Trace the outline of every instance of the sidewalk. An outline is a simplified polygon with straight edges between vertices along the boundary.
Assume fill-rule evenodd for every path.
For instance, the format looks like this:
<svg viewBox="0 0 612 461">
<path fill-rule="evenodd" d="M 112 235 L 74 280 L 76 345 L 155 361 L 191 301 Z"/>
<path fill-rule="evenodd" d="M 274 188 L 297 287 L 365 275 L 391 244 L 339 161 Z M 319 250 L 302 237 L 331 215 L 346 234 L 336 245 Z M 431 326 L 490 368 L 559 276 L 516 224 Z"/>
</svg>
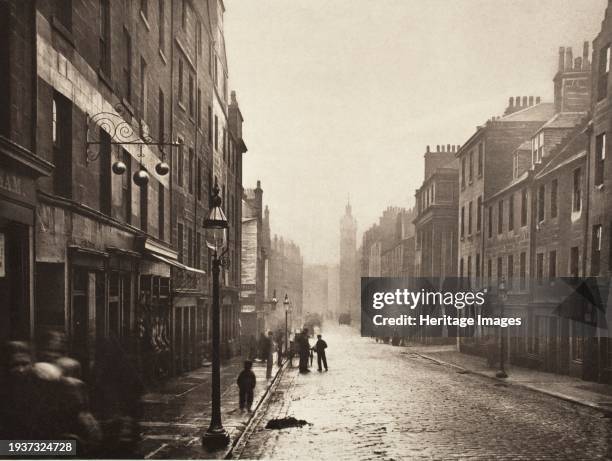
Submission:
<svg viewBox="0 0 612 461">
<path fill-rule="evenodd" d="M 229 447 L 211 453 L 201 446 L 201 437 L 210 424 L 211 402 L 211 366 L 197 369 L 180 377 L 171 379 L 164 383 L 157 389 L 143 396 L 144 414 L 141 423 L 142 440 L 140 444 L 140 454 L 147 459 L 224 459 L 243 432 L 261 401 L 266 394 L 269 387 L 274 381 L 280 369 L 275 364 L 271 381 L 265 379 L 266 369 L 265 363 L 254 363 L 253 367 L 257 380 L 252 413 L 241 412 L 238 406 L 238 390 L 236 379 L 243 366 L 243 358 L 239 357 L 222 363 L 221 372 L 221 408 L 223 425 L 230 435 L 231 439 Z"/>
<path fill-rule="evenodd" d="M 501 379 L 495 377 L 496 369 L 488 367 L 485 358 L 458 352 L 454 346 L 407 346 L 407 351 L 440 364 L 456 368 L 461 372 L 472 373 L 505 382 L 509 384 L 523 387 L 581 405 L 587 406 L 612 416 L 612 386 L 603 384 L 586 381 L 574 377 L 544 372 L 510 365 L 505 368 L 509 378 Z"/>
</svg>

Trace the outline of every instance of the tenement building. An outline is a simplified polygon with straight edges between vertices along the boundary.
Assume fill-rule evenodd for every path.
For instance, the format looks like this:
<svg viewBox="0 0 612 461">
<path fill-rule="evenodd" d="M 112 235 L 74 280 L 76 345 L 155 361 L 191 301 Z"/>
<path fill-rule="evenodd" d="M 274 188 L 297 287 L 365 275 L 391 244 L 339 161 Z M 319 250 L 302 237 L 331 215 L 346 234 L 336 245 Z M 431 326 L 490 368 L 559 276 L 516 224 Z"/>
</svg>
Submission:
<svg viewBox="0 0 612 461">
<path fill-rule="evenodd" d="M 612 7 L 609 3 L 606 9 L 600 32 L 593 41 L 592 71 L 592 94 L 591 103 L 592 123 L 589 135 L 589 145 L 587 153 L 585 191 L 586 189 L 587 221 L 584 247 L 585 255 L 584 271 L 586 275 L 599 277 L 602 283 L 606 286 L 606 278 L 612 276 L 612 169 L 608 152 L 610 143 L 612 120 L 612 89 L 610 76 L 612 29 Z M 608 383 L 612 382 L 612 341 L 607 337 L 610 333 L 601 333 L 599 338 L 584 340 L 583 354 L 590 354 L 597 365 L 591 374 L 591 378 Z M 605 317 L 609 319 L 611 314 L 608 309 Z"/>
<path fill-rule="evenodd" d="M 3 337 L 31 339 L 53 329 L 65 334 L 70 351 L 80 359 L 86 376 L 100 343 L 117 340 L 148 379 L 192 370 L 205 358 L 210 326 L 210 253 L 206 250 L 202 222 L 208 210 L 210 189 L 215 181 L 220 185 L 230 225 L 228 258 L 233 262 L 223 270 L 222 343 L 228 355 L 236 348 L 239 326 L 241 156 L 246 150 L 241 133 L 242 118 L 234 96 L 229 101 L 223 31 L 223 1 L 172 0 L 127 2 L 103 0 L 89 1 L 0 1 L 3 22 L 0 58 L 3 70 L 0 86 L 6 104 L 0 109 L 1 151 L 0 198 L 9 202 L 0 208 L 0 238 L 9 250 L 3 270 L 10 276 L 0 278 L 0 290 L 7 300 Z"/>
<path fill-rule="evenodd" d="M 554 80 L 554 114 L 512 153 L 511 178 L 502 184 L 501 189 L 484 199 L 485 217 L 483 285 L 495 296 L 503 279 L 507 293 L 505 305 L 507 315 L 522 318 L 522 331 L 509 339 L 508 355 L 511 362 L 552 372 L 582 374 L 582 365 L 577 365 L 576 357 L 583 354 L 582 339 L 576 331 L 580 324 L 561 314 L 559 308 L 565 294 L 557 277 L 582 276 L 583 248 L 586 210 L 585 197 L 585 162 L 588 143 L 587 128 L 587 114 L 590 102 L 590 66 L 587 43 L 582 56 L 573 60 L 572 48 L 560 48 L 559 68 Z M 476 330 L 477 339 L 496 333 L 483 327 Z"/>
</svg>

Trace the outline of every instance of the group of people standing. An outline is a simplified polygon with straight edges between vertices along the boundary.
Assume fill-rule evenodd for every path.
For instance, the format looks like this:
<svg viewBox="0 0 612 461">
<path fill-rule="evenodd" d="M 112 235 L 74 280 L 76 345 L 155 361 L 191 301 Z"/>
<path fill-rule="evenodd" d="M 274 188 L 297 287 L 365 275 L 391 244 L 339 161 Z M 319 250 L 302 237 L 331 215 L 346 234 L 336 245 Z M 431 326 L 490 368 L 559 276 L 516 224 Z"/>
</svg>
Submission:
<svg viewBox="0 0 612 461">
<path fill-rule="evenodd" d="M 311 348 L 307 328 L 304 328 L 301 333 L 297 334 L 294 340 L 294 344 L 299 357 L 299 371 L 302 373 L 306 373 L 310 372 L 309 361 L 312 366 L 313 352 L 317 352 L 317 363 L 319 372 L 323 371 L 323 366 L 327 372 L 328 368 L 326 354 L 327 343 L 322 338 L 321 334 L 317 334 L 317 340 L 314 346 Z"/>
</svg>

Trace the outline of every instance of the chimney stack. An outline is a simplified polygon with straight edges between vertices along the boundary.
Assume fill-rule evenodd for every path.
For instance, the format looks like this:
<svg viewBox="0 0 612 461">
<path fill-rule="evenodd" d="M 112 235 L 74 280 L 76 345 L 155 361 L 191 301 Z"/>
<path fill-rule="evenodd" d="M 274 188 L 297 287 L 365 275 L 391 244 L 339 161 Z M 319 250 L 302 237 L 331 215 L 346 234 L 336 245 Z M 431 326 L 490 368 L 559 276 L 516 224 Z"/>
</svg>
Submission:
<svg viewBox="0 0 612 461">
<path fill-rule="evenodd" d="M 515 99 L 515 106 L 517 109 L 521 107 L 521 100 L 520 96 L 516 96 Z"/>
<path fill-rule="evenodd" d="M 523 102 L 522 106 L 524 107 L 528 107 L 528 98 L 527 96 L 523 96 Z"/>
<path fill-rule="evenodd" d="M 514 99 L 515 98 L 511 97 L 510 96 L 508 105 L 509 109 L 512 109 L 514 106 Z"/>
<path fill-rule="evenodd" d="M 426 153 L 430 153 L 430 147 L 428 144 L 426 147 Z"/>
<path fill-rule="evenodd" d="M 451 152 L 451 145 L 449 144 L 447 144 L 447 152 Z"/>
<path fill-rule="evenodd" d="M 531 96 L 529 98 L 529 105 L 530 107 L 534 105 L 534 98 L 535 97 Z"/>
<path fill-rule="evenodd" d="M 439 152 L 440 152 L 440 145 L 437 145 L 436 147 L 436 151 Z"/>
<path fill-rule="evenodd" d="M 589 57 L 589 42 L 585 41 L 583 45 L 583 58 L 582 60 L 583 70 L 587 70 L 590 68 Z"/>
<path fill-rule="evenodd" d="M 541 102 L 541 97 L 537 96 L 539 97 L 536 97 L 536 104 L 540 104 Z"/>
<path fill-rule="evenodd" d="M 567 47 L 566 50 L 565 65 L 567 70 L 571 71 L 572 70 L 573 62 L 573 52 L 571 47 Z"/>
<path fill-rule="evenodd" d="M 564 47 L 560 47 L 559 50 L 559 65 L 558 70 L 559 72 L 563 72 L 565 69 L 565 49 Z"/>
</svg>

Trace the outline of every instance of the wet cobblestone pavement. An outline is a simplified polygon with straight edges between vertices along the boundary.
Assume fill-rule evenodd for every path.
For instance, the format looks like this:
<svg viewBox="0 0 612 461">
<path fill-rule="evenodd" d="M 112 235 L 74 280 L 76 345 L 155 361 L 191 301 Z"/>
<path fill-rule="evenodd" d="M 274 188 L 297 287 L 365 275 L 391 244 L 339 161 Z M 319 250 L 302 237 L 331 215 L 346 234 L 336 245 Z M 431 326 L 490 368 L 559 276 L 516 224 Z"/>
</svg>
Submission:
<svg viewBox="0 0 612 461">
<path fill-rule="evenodd" d="M 328 356 L 330 372 L 316 372 L 316 361 L 312 373 L 303 375 L 292 369 L 287 369 L 249 431 L 234 452 L 234 456 L 249 459 L 505 459 L 509 460 L 526 459 L 612 459 L 612 421 L 599 412 L 519 387 L 505 385 L 490 379 L 460 372 L 410 353 L 409 349 L 376 343 L 368 338 L 362 338 L 347 328 L 324 332 L 324 338 L 329 343 Z M 264 429 L 268 420 L 290 416 L 308 421 L 308 426 L 278 430 Z"/>
</svg>

